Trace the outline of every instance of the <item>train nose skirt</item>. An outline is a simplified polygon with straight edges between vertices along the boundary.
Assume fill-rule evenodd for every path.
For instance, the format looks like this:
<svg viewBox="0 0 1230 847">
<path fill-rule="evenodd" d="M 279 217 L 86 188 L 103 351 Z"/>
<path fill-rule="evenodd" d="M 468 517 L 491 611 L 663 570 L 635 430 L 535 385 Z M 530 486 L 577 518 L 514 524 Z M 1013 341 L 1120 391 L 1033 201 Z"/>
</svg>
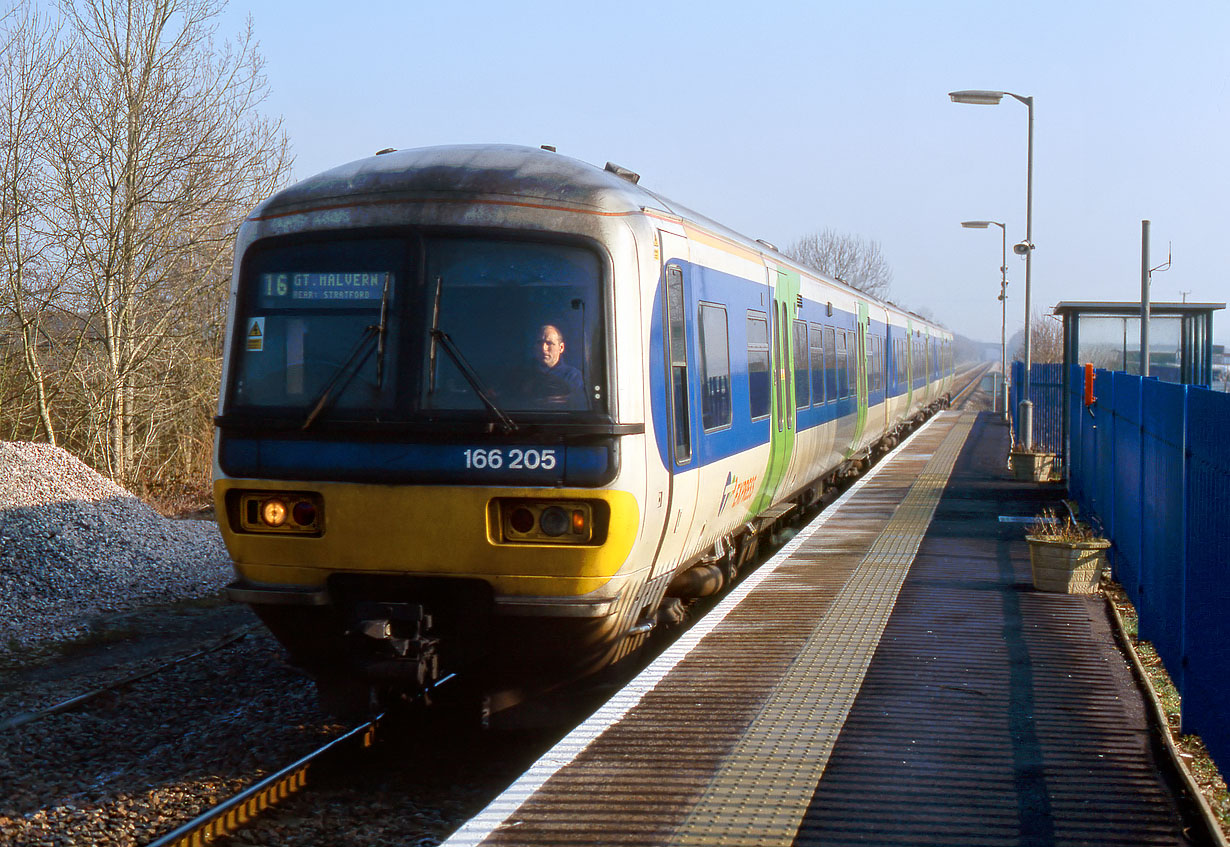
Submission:
<svg viewBox="0 0 1230 847">
<path fill-rule="evenodd" d="M 1090 629 L 1090 600 L 1041 594 L 1039 622 L 1022 623 L 1033 590 L 986 550 L 1016 544 L 1021 527 L 997 522 L 995 515 L 1038 505 L 1038 487 L 1003 480 L 975 507 L 958 495 L 957 517 L 944 517 L 940 540 L 927 536 L 959 457 L 968 449 L 965 476 L 995 465 L 980 454 L 1006 447 L 1006 432 L 984 414 L 947 412 L 934 418 L 873 469 L 593 716 L 568 735 L 497 799 L 444 843 L 448 845 L 632 844 L 641 845 L 765 845 L 870 843 L 1041 844 L 1034 835 L 1048 832 L 1052 844 L 1074 825 L 1082 843 L 1099 843 L 1088 825 L 1062 821 L 1068 800 L 1047 795 L 1045 750 L 1090 749 L 1080 771 L 1100 788 L 1077 797 L 1079 815 L 1106 823 L 1122 812 L 1103 843 L 1184 843 L 1173 801 L 1156 785 L 1132 780 L 1131 774 L 1158 770 L 1151 760 L 1137 766 L 1115 741 L 1070 738 L 1106 721 L 1115 710 L 1081 695 L 1089 720 L 1072 714 L 1068 703 L 1050 703 L 1056 714 L 1033 714 L 1042 703 L 1008 696 L 1031 659 L 1011 647 L 1024 638 L 1008 629 L 1057 627 L 1061 640 Z M 1037 684 L 1083 691 L 1085 667 L 1029 668 Z M 929 563 L 922 577 L 910 574 L 924 542 L 941 550 L 939 572 Z M 1148 758 L 1147 732 L 1128 725 L 1132 755 Z M 1096 692 L 1129 719 L 1116 690 Z M 1116 763 L 1095 760 L 1099 743 L 1115 749 Z M 1125 821 L 1160 840 L 1138 839 L 1119 826 Z M 1083 661 L 1105 665 L 1107 657 L 1094 650 Z M 853 708 L 859 716 L 856 733 L 846 727 Z M 926 604 L 938 589 L 949 599 Z M 868 739 L 867 725 L 876 723 L 878 736 Z M 1117 788 L 1114 774 L 1130 774 Z M 977 511 L 973 522 L 959 513 Z"/>
</svg>

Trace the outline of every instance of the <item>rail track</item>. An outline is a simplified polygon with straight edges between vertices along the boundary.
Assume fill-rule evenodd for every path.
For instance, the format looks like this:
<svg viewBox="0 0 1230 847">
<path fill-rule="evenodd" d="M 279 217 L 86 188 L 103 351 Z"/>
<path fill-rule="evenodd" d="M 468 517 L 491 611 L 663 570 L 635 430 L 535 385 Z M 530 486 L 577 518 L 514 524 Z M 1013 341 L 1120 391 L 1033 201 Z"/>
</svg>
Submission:
<svg viewBox="0 0 1230 847">
<path fill-rule="evenodd" d="M 150 668 L 134 673 L 125 675 L 117 679 L 46 707 L 29 712 L 25 712 L 0 720 L 0 732 L 14 730 L 26 725 L 49 717 L 78 709 L 106 694 L 122 690 L 137 682 L 150 678 L 180 665 L 215 653 L 235 643 L 259 629 L 259 625 L 251 624 L 239 628 L 225 635 L 207 647 L 164 661 Z"/>
<path fill-rule="evenodd" d="M 193 847 L 236 832 L 253 823 L 275 805 L 317 784 L 314 774 L 328 768 L 332 762 L 344 760 L 376 745 L 390 716 L 381 714 L 351 728 L 296 761 L 200 814 L 192 820 L 148 843 L 148 847 Z M 953 407 L 966 402 L 978 387 L 980 378 L 990 366 L 982 365 L 968 370 L 958 376 L 958 381 L 964 383 L 951 400 Z M 454 679 L 450 676 L 436 683 L 422 694 L 426 697 Z M 663 639 L 650 653 L 655 653 L 666 646 L 667 640 Z M 653 657 L 647 654 L 645 662 Z"/>
</svg>

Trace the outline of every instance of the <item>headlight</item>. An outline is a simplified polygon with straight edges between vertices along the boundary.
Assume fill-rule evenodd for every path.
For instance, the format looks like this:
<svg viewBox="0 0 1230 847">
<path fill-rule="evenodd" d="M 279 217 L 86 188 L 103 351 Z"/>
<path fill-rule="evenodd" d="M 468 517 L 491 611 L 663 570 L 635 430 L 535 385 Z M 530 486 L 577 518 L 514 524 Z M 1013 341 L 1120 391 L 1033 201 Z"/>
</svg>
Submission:
<svg viewBox="0 0 1230 847">
<path fill-rule="evenodd" d="M 568 514 L 559 507 L 552 506 L 543 510 L 540 515 L 539 524 L 542 532 L 551 537 L 559 537 L 570 530 L 571 524 Z"/>
<path fill-rule="evenodd" d="M 252 533 L 275 533 L 320 536 L 323 532 L 323 498 L 315 492 L 285 492 L 233 490 L 227 493 L 228 517 L 234 531 Z"/>
<path fill-rule="evenodd" d="M 603 543 L 609 508 L 604 501 L 573 501 L 514 499 L 494 500 L 494 516 L 498 525 L 497 540 L 501 543 L 533 543 L 586 545 Z"/>
<path fill-rule="evenodd" d="M 286 522 L 287 516 L 287 508 L 285 502 L 277 498 L 271 498 L 262 504 L 260 510 L 260 515 L 261 521 L 270 527 L 276 528 L 281 526 Z"/>
</svg>

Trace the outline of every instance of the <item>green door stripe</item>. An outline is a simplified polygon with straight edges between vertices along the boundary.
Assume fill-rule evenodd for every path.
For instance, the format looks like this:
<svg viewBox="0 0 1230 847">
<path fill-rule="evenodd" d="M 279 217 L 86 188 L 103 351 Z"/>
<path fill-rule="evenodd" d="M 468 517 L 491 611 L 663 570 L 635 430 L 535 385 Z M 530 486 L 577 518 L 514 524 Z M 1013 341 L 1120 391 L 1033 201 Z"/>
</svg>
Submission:
<svg viewBox="0 0 1230 847">
<path fill-rule="evenodd" d="M 801 290 L 800 275 L 790 270 L 777 269 L 777 284 L 773 287 L 771 326 L 778 325 L 776 337 L 771 331 L 771 366 L 773 370 L 770 381 L 770 455 L 762 482 L 749 506 L 748 517 L 752 517 L 769 507 L 785 474 L 794 447 L 796 415 L 793 374 L 793 321 L 797 314 L 796 301 Z M 779 389 L 783 424 L 779 431 Z M 785 320 L 781 319 L 784 306 Z"/>
</svg>

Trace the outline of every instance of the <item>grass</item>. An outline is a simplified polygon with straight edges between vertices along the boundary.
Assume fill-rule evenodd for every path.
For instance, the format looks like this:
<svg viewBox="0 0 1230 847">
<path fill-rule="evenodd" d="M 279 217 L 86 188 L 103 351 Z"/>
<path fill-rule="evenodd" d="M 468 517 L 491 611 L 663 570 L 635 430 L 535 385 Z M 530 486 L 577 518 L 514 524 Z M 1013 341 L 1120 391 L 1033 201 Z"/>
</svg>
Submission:
<svg viewBox="0 0 1230 847">
<path fill-rule="evenodd" d="M 1184 763 L 1213 811 L 1224 835 L 1230 839 L 1230 794 L 1224 779 L 1199 736 L 1181 733 L 1181 698 L 1153 645 L 1139 639 L 1136 610 L 1119 584 L 1112 582 L 1103 586 L 1123 621 L 1125 630 L 1159 700 L 1168 725 L 1168 729 Z"/>
</svg>

